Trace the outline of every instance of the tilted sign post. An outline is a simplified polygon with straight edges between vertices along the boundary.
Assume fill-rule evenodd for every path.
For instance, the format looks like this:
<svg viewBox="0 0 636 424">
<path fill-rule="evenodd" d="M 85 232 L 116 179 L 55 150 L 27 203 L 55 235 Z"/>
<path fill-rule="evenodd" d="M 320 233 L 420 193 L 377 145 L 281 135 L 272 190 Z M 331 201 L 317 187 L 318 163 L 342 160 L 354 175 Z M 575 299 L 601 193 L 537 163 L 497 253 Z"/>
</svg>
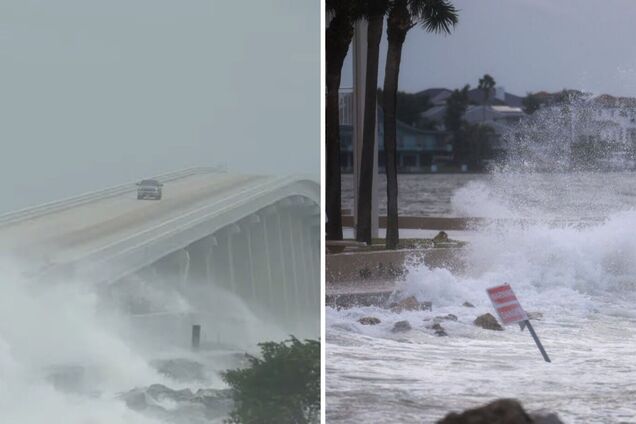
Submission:
<svg viewBox="0 0 636 424">
<path fill-rule="evenodd" d="M 551 362 L 539 339 L 532 326 L 526 313 L 521 306 L 512 289 L 507 283 L 500 286 L 489 288 L 487 292 L 492 303 L 500 319 L 504 325 L 519 323 L 522 331 L 527 327 L 544 359 L 547 362 Z"/>
</svg>

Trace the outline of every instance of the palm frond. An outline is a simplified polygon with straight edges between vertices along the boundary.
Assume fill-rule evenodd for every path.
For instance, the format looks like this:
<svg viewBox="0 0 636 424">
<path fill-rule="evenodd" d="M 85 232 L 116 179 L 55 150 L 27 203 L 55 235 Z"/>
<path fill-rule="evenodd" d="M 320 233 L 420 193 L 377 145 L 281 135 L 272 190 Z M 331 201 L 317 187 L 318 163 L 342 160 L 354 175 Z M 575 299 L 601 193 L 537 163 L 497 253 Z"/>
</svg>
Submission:
<svg viewBox="0 0 636 424">
<path fill-rule="evenodd" d="M 458 22 L 458 11 L 450 1 L 446 0 L 409 0 L 409 9 L 414 21 L 420 23 L 425 30 L 429 32 L 442 33 L 450 33 L 452 29 Z"/>
</svg>

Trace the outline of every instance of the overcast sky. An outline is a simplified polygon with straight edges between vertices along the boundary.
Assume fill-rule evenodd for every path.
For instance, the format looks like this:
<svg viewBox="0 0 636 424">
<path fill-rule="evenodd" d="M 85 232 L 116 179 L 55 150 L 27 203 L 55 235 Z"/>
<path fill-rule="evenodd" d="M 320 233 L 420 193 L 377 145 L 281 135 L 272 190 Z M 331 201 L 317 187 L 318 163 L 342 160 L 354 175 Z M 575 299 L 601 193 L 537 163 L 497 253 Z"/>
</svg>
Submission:
<svg viewBox="0 0 636 424">
<path fill-rule="evenodd" d="M 226 163 L 231 171 L 254 173 L 305 173 L 318 177 L 320 165 L 320 73 L 320 3 L 314 0 L 275 0 L 246 2 L 213 0 L 1 0 L 0 5 L 0 163 L 0 210 L 6 210 L 189 166 Z"/>
<path fill-rule="evenodd" d="M 473 88 L 484 73 L 490 73 L 499 85 L 504 86 L 507 91 L 520 95 L 539 90 L 555 91 L 564 88 L 578 88 L 597 93 L 636 96 L 636 0 L 453 0 L 456 7 L 460 9 L 459 23 L 451 36 L 444 36 L 427 33 L 419 28 L 412 29 L 408 34 L 404 48 L 399 88 L 406 91 L 416 91 L 431 87 L 458 88 L 469 82 Z M 351 79 L 347 73 L 342 85 L 351 85 Z M 381 87 L 384 73 L 382 64 L 379 81 Z"/>
</svg>

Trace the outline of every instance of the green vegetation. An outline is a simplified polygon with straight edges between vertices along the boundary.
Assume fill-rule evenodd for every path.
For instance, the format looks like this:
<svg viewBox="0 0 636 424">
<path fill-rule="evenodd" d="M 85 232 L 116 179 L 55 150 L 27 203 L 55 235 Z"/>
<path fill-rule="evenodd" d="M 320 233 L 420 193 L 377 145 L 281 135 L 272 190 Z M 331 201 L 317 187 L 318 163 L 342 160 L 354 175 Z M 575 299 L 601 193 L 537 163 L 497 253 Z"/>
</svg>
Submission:
<svg viewBox="0 0 636 424">
<path fill-rule="evenodd" d="M 421 114 L 432 107 L 429 97 L 421 93 L 409 93 L 401 91 L 397 91 L 397 101 L 396 116 L 398 120 L 420 129 L 434 129 L 434 123 L 422 119 Z M 381 105 L 383 101 L 383 93 L 382 89 L 378 89 L 378 101 Z"/>
<path fill-rule="evenodd" d="M 247 355 L 250 367 L 228 371 L 222 376 L 232 390 L 235 406 L 230 416 L 229 423 L 254 424 L 277 423 L 284 424 L 306 424 L 319 422 L 320 410 L 320 342 L 315 340 L 306 340 L 302 342 L 292 336 L 291 339 L 279 343 L 269 342 L 259 344 L 262 358 Z"/>
<path fill-rule="evenodd" d="M 532 114 L 539 109 L 542 105 L 541 98 L 535 94 L 529 92 L 524 99 L 523 97 L 522 103 L 524 112 L 528 114 Z"/>
</svg>

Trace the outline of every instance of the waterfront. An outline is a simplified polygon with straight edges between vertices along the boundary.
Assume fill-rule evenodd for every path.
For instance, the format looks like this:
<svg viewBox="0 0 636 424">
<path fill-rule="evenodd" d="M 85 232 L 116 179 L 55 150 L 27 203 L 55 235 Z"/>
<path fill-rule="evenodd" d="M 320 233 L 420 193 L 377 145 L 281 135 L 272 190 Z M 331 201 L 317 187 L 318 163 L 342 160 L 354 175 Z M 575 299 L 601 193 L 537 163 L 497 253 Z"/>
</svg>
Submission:
<svg viewBox="0 0 636 424">
<path fill-rule="evenodd" d="M 601 423 L 634 422 L 636 410 L 631 404 L 636 371 L 632 363 L 636 348 L 636 317 L 632 306 L 636 298 L 636 175 L 632 173 L 573 173 L 567 174 L 419 175 L 401 176 L 401 214 L 413 215 L 520 218 L 538 220 L 536 224 L 499 223 L 474 231 L 465 253 L 470 271 L 463 275 L 454 275 L 444 269 L 412 268 L 402 288 L 406 294 L 433 301 L 433 311 L 395 313 L 374 307 L 341 310 L 327 309 L 327 420 L 342 422 L 434 422 L 448 412 L 482 404 L 497 397 L 518 397 L 530 411 L 544 409 L 558 413 L 564 421 Z M 475 327 L 471 322 L 479 314 L 493 311 L 484 289 L 505 282 L 511 283 L 526 310 L 544 314 L 534 325 L 553 361 L 545 364 L 528 334 L 510 326 L 503 332 L 492 332 Z M 459 320 L 443 322 L 449 337 L 438 337 L 427 327 L 435 317 L 455 314 Z M 394 322 L 407 319 L 414 329 L 397 334 L 390 332 Z M 383 322 L 376 326 L 363 326 L 356 321 L 363 316 L 376 316 Z M 470 301 L 476 308 L 462 307 L 464 301 Z"/>
</svg>

